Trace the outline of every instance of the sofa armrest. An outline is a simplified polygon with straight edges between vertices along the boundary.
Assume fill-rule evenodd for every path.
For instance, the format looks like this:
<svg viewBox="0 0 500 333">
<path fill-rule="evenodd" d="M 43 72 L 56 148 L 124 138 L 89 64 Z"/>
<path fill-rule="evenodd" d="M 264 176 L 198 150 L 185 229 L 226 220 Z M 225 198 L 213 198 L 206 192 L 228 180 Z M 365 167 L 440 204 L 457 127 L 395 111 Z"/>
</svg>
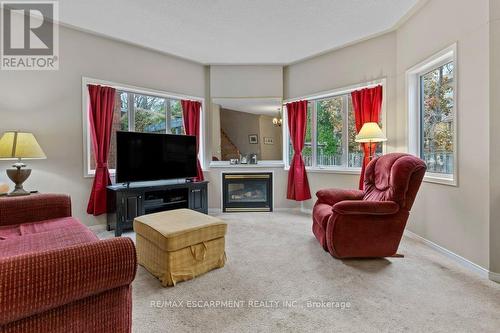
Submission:
<svg viewBox="0 0 500 333">
<path fill-rule="evenodd" d="M 400 207 L 396 202 L 390 201 L 363 201 L 359 200 L 355 201 L 351 200 L 345 200 L 347 201 L 342 201 L 334 205 L 332 209 L 335 213 L 339 214 L 348 215 L 358 215 L 362 214 L 371 215 L 390 215 L 394 214 L 398 212 Z"/>
<path fill-rule="evenodd" d="M 112 239 L 87 243 L 60 249 L 8 257 L 0 259 L 0 321 L 1 325 L 43 312 L 101 292 L 122 286 L 129 285 L 135 277 L 136 269 L 136 257 L 135 246 L 130 238 L 115 238 Z"/>
<path fill-rule="evenodd" d="M 360 200 L 364 197 L 364 192 L 360 190 L 336 189 L 322 189 L 324 190 L 319 190 L 316 194 L 319 203 L 327 204 L 332 206 L 341 201 L 348 200 Z"/>
<path fill-rule="evenodd" d="M 71 216 L 71 200 L 69 196 L 60 194 L 34 194 L 28 196 L 10 197 L 0 198 L 0 226 L 26 223 Z"/>
</svg>

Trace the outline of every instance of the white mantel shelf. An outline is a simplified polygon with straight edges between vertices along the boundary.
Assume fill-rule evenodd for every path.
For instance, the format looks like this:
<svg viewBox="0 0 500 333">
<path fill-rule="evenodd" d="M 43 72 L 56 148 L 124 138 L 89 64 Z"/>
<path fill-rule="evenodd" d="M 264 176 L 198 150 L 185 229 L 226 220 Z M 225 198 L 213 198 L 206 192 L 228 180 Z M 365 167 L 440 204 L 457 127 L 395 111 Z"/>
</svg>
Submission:
<svg viewBox="0 0 500 333">
<path fill-rule="evenodd" d="M 265 162 L 260 162 L 257 164 L 230 164 L 227 162 L 215 162 L 217 163 L 212 162 L 209 167 L 212 168 L 221 168 L 242 169 L 263 168 L 277 168 L 284 169 L 284 163 L 280 162 L 281 163 Z"/>
</svg>

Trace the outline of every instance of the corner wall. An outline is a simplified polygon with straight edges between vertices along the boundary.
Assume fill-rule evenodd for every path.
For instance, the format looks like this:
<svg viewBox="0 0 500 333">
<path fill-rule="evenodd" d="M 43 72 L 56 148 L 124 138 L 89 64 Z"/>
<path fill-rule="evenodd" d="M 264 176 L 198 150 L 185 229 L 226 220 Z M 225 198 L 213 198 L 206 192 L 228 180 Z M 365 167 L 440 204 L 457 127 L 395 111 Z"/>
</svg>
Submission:
<svg viewBox="0 0 500 333">
<path fill-rule="evenodd" d="M 32 190 L 37 189 L 43 192 L 68 193 L 72 198 L 73 215 L 88 225 L 105 223 L 105 214 L 96 218 L 85 213 L 93 178 L 83 178 L 83 153 L 82 76 L 90 77 L 134 86 L 203 97 L 205 96 L 205 66 L 120 42 L 88 34 L 64 27 L 60 27 L 60 69 L 56 71 L 1 71 L 0 76 L 0 133 L 8 130 L 19 129 L 33 132 L 47 156 L 47 160 L 27 161 L 28 166 L 33 169 L 31 176 L 25 184 L 25 188 Z M 5 169 L 10 167 L 12 161 L 0 161 L 0 181 L 6 181 L 12 189 L 13 183 L 5 176 Z"/>
<path fill-rule="evenodd" d="M 499 255 L 500 245 L 500 212 L 495 212 L 491 217 L 495 224 L 490 225 L 490 214 L 500 203 L 500 179 L 497 188 L 492 188 L 496 199 L 490 198 L 490 148 L 499 157 L 497 136 L 489 136 L 490 124 L 489 90 L 495 88 L 489 86 L 490 73 L 489 60 L 489 0 L 468 1 L 432 0 L 425 4 L 393 32 L 304 61 L 285 67 L 284 72 L 285 100 L 383 77 L 387 77 L 386 100 L 388 151 L 407 151 L 407 141 L 406 70 L 457 41 L 458 47 L 458 162 L 459 186 L 455 187 L 424 182 L 414 206 L 408 225 L 409 230 L 485 268 L 500 270 Z M 329 187 L 356 187 L 359 175 L 328 174 L 308 172 L 312 192 Z M 498 10 L 492 28 L 498 31 Z M 490 260 L 490 252 L 496 254 L 497 261 Z M 312 201 L 304 203 L 305 208 L 312 208 Z M 497 170 L 500 165 L 500 160 L 492 162 Z M 495 70 L 498 85 L 499 70 Z M 500 68 L 495 59 L 494 67 Z M 494 94 L 499 95 L 497 85 Z M 500 105 L 496 99 L 496 110 Z"/>
<path fill-rule="evenodd" d="M 288 99 L 300 97 L 383 78 L 386 78 L 386 117 L 388 142 L 387 147 L 388 152 L 395 150 L 397 145 L 396 128 L 396 121 L 397 117 L 396 110 L 396 33 L 392 32 L 375 38 L 288 66 L 284 68 L 284 98 Z M 323 188 L 331 187 L 354 188 L 358 187 L 359 174 L 345 174 L 318 172 L 307 172 L 313 199 L 304 202 L 304 209 L 311 209 L 315 201 L 315 192 Z"/>
<path fill-rule="evenodd" d="M 407 21 L 397 30 L 397 121 L 399 150 L 403 151 L 407 150 L 407 113 L 405 76 L 406 70 L 457 41 L 457 67 L 456 71 L 458 80 L 457 94 L 458 156 L 458 187 L 449 186 L 424 182 L 412 211 L 408 229 L 425 238 L 485 268 L 489 267 L 489 151 L 489 23 L 489 0 L 465 1 L 443 0 L 434 0 L 429 2 Z"/>
</svg>

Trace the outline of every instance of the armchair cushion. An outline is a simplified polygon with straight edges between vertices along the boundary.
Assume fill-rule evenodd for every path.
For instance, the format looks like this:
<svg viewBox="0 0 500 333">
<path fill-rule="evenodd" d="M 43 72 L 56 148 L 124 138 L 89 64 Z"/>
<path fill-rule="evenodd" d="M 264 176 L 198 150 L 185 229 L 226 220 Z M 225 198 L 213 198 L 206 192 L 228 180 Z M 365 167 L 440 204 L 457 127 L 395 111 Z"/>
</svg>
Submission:
<svg viewBox="0 0 500 333">
<path fill-rule="evenodd" d="M 339 214 L 348 215 L 357 215 L 361 214 L 374 215 L 389 215 L 397 213 L 399 210 L 399 205 L 392 201 L 378 201 L 346 200 L 338 203 L 334 205 L 332 209 L 335 213 Z"/>
<path fill-rule="evenodd" d="M 318 199 L 318 203 L 328 204 L 328 205 L 332 206 L 341 201 L 348 200 L 362 200 L 365 192 L 358 190 L 334 189 L 324 189 L 317 191 L 316 195 Z"/>
</svg>

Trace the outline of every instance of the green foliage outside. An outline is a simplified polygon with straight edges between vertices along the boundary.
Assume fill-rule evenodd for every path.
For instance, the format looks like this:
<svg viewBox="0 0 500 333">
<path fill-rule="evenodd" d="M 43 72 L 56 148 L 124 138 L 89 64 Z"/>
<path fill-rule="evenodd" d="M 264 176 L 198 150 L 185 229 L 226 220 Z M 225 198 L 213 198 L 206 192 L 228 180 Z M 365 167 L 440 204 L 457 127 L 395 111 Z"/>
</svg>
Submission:
<svg viewBox="0 0 500 333">
<path fill-rule="evenodd" d="M 165 129 L 167 117 L 167 113 L 165 109 L 165 100 L 164 98 L 135 94 L 133 94 L 133 100 L 135 112 L 135 132 L 152 132 L 165 133 Z M 121 112 L 120 123 L 121 130 L 128 130 L 128 114 L 126 111 L 128 108 L 129 98 L 129 93 L 121 92 L 120 94 L 121 110 L 125 110 L 126 112 Z M 169 103 L 171 115 L 171 119 L 182 119 L 182 110 L 180 102 L 176 100 L 167 100 L 167 103 Z M 178 134 L 183 134 L 182 128 L 180 129 L 171 129 Z"/>
</svg>

